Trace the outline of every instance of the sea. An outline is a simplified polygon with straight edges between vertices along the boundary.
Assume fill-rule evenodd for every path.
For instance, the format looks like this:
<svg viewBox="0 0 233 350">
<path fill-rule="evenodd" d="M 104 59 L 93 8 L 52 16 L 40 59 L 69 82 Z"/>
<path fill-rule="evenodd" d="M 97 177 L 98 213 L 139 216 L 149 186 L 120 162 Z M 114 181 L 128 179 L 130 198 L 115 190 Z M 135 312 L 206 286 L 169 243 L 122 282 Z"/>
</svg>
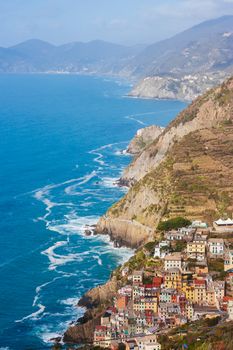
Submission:
<svg viewBox="0 0 233 350">
<path fill-rule="evenodd" d="M 84 310 L 77 307 L 78 299 L 89 289 L 106 282 L 114 268 L 126 261 L 134 252 L 127 248 L 115 248 L 107 236 L 85 236 L 86 226 L 95 224 L 100 216 L 116 201 L 124 195 L 127 189 L 117 187 L 116 182 L 132 158 L 123 152 L 138 129 L 153 124 L 165 126 L 185 107 L 185 103 L 179 101 L 136 99 L 126 97 L 132 85 L 125 81 L 96 77 L 73 75 L 10 75 L 0 75 L 0 330 L 0 350 L 51 349 L 50 339 L 62 335 L 70 323 L 75 321 L 82 315 Z"/>
</svg>

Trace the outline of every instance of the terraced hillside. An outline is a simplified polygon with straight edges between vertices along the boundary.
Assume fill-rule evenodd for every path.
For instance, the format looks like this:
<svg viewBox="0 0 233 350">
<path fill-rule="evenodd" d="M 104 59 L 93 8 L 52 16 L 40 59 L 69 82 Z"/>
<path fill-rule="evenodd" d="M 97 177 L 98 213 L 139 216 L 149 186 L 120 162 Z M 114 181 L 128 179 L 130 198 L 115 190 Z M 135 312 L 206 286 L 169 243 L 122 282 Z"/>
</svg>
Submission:
<svg viewBox="0 0 233 350">
<path fill-rule="evenodd" d="M 99 222 L 96 231 L 107 233 L 120 242 L 134 246 L 139 246 L 154 233 L 159 221 L 163 219 L 181 215 L 191 219 L 202 219 L 209 222 L 225 213 L 232 214 L 233 210 L 233 84 L 233 77 L 220 86 L 210 91 L 196 100 L 171 123 L 156 140 L 145 149 L 128 168 L 123 179 L 131 185 L 129 192 L 122 200 L 115 204 Z"/>
</svg>

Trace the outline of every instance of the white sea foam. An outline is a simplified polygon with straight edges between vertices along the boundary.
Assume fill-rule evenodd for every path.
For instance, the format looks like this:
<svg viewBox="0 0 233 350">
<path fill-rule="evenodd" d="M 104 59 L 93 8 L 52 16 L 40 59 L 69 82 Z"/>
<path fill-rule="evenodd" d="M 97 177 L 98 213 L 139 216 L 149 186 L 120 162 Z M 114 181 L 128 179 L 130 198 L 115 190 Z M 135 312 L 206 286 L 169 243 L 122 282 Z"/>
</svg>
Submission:
<svg viewBox="0 0 233 350">
<path fill-rule="evenodd" d="M 68 298 L 64 300 L 62 300 L 61 299 L 60 304 L 65 305 L 72 306 L 76 306 L 78 303 L 80 299 L 81 298 L 76 297 L 76 298 L 74 297 L 72 298 Z"/>
<path fill-rule="evenodd" d="M 78 314 L 83 315 L 83 309 L 76 308 L 79 298 L 68 298 L 59 302 L 64 305 L 65 313 L 60 313 L 52 314 L 45 312 L 46 304 L 43 299 L 44 293 L 42 293 L 43 289 L 56 282 L 56 280 L 77 275 L 72 273 L 66 273 L 64 268 L 62 272 L 59 267 L 71 262 L 80 261 L 84 259 L 89 259 L 89 255 L 96 260 L 99 266 L 103 266 L 102 256 L 109 253 L 117 256 L 120 262 L 127 260 L 125 256 L 130 256 L 129 252 L 121 248 L 116 249 L 107 237 L 103 236 L 85 236 L 85 230 L 98 222 L 98 216 L 80 216 L 73 210 L 68 207 L 74 207 L 74 203 L 60 203 L 56 201 L 56 195 L 57 191 L 52 191 L 59 188 L 61 199 L 64 194 L 69 196 L 76 195 L 84 196 L 83 200 L 79 205 L 84 208 L 88 208 L 94 204 L 92 200 L 94 195 L 95 200 L 105 201 L 109 201 L 104 192 L 103 186 L 109 188 L 116 187 L 115 182 L 118 178 L 112 178 L 104 175 L 112 171 L 111 166 L 115 170 L 120 170 L 108 163 L 105 158 L 105 154 L 114 153 L 118 152 L 120 144 L 125 145 L 126 142 L 109 144 L 89 152 L 95 156 L 94 160 L 98 165 L 98 170 L 90 173 L 85 176 L 55 184 L 48 185 L 33 192 L 35 198 L 44 204 L 46 212 L 44 216 L 38 219 L 45 221 L 47 229 L 55 232 L 63 236 L 64 240 L 58 241 L 40 253 L 44 255 L 48 258 L 49 264 L 48 268 L 59 275 L 55 277 L 51 280 L 37 287 L 33 303 L 33 307 L 38 307 L 37 311 L 23 318 L 20 322 L 29 319 L 36 320 L 40 318 L 46 319 L 47 327 L 39 327 L 38 331 L 38 335 L 45 343 L 49 342 L 53 338 L 60 336 L 66 328 L 72 317 L 69 317 L 68 324 L 60 323 L 61 329 L 54 327 L 54 323 L 47 323 L 47 317 L 65 317 L 66 315 L 73 316 L 76 321 Z M 82 235 L 87 239 L 92 239 L 96 241 L 104 241 L 109 244 L 103 246 L 99 245 L 94 252 L 90 250 L 79 253 L 70 253 L 69 248 L 71 235 L 78 235 Z M 80 271 L 80 275 L 85 278 L 79 278 L 79 287 L 82 287 L 82 283 L 89 281 L 95 286 L 105 282 L 98 277 L 95 279 L 92 275 L 91 271 L 97 264 L 93 264 L 87 271 Z M 67 207 L 69 211 L 64 217 L 59 220 L 54 218 L 55 211 L 52 209 L 60 206 Z M 99 181 L 100 186 L 84 186 L 96 176 L 103 179 Z M 90 185 L 95 185 L 93 180 Z M 74 252 L 75 246 L 71 245 Z M 60 248 L 62 252 L 56 252 Z"/>
<path fill-rule="evenodd" d="M 54 231 L 62 235 L 71 235 L 84 234 L 85 230 L 90 226 L 95 225 L 97 222 L 99 217 L 95 216 L 79 217 L 72 214 L 71 215 L 67 215 L 67 218 L 65 223 L 61 223 L 61 224 L 54 222 L 55 223 L 50 223 L 48 227 L 49 230 Z"/>
<path fill-rule="evenodd" d="M 17 323 L 24 322 L 24 321 L 29 319 L 36 320 L 37 320 L 42 317 L 43 312 L 44 314 L 45 306 L 41 304 L 38 304 L 39 309 L 35 312 L 30 314 L 30 315 L 24 317 L 20 320 L 16 320 L 15 322 Z"/>
<path fill-rule="evenodd" d="M 76 183 L 76 184 L 69 186 L 65 188 L 65 193 L 69 195 L 76 195 L 76 189 L 80 187 L 81 185 L 85 184 L 89 181 L 96 176 L 96 171 L 94 171 L 90 173 L 83 177 L 78 180 L 81 180 Z"/>
<path fill-rule="evenodd" d="M 60 334 L 57 332 L 50 331 L 48 327 L 44 327 L 41 329 L 41 333 L 40 336 L 43 342 L 47 344 L 51 344 L 55 342 L 53 341 L 51 340 L 54 339 L 61 337 L 62 331 Z"/>
<path fill-rule="evenodd" d="M 124 118 L 132 120 L 140 124 L 141 125 L 147 126 L 145 125 L 148 125 L 144 122 L 138 119 L 133 116 L 127 116 Z"/>
<path fill-rule="evenodd" d="M 103 186 L 110 188 L 113 188 L 118 187 L 117 181 L 120 179 L 117 177 L 104 177 L 103 179 L 102 177 L 102 182 L 101 182 Z"/>
<path fill-rule="evenodd" d="M 47 249 L 40 254 L 42 254 L 47 256 L 50 262 L 49 270 L 53 270 L 58 266 L 64 265 L 70 262 L 77 261 L 82 261 L 80 254 L 70 254 L 64 255 L 56 254 L 55 251 L 59 247 L 67 245 L 67 241 L 60 241 L 58 242 L 57 242 L 52 246 Z"/>
<path fill-rule="evenodd" d="M 102 150 L 103 151 L 114 146 L 121 145 L 119 144 L 124 144 L 127 142 L 119 142 L 117 143 L 113 143 L 102 146 L 96 149 L 90 151 L 89 153 L 98 157 L 94 158 L 94 161 L 98 163 L 102 166 L 106 165 L 106 164 L 104 160 L 104 155 L 102 154 Z"/>
<path fill-rule="evenodd" d="M 93 258 L 97 260 L 98 265 L 102 266 L 103 264 L 103 263 L 99 255 L 94 255 Z"/>
</svg>

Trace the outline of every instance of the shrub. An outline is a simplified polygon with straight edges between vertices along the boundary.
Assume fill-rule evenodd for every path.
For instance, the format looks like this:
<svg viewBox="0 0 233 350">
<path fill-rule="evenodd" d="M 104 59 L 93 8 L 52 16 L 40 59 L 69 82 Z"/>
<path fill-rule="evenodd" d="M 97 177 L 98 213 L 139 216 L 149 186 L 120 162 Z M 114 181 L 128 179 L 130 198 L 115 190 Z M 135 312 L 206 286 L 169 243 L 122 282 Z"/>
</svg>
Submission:
<svg viewBox="0 0 233 350">
<path fill-rule="evenodd" d="M 155 247 L 158 242 L 156 241 L 151 241 L 153 242 L 149 242 L 145 244 L 144 248 L 152 255 L 154 252 Z"/>
<path fill-rule="evenodd" d="M 186 227 L 190 225 L 191 225 L 191 221 L 185 218 L 181 217 L 175 217 L 177 218 L 170 219 L 166 221 L 161 221 L 158 226 L 157 229 L 160 231 L 168 231 L 172 229 L 177 229 L 182 227 Z"/>
</svg>

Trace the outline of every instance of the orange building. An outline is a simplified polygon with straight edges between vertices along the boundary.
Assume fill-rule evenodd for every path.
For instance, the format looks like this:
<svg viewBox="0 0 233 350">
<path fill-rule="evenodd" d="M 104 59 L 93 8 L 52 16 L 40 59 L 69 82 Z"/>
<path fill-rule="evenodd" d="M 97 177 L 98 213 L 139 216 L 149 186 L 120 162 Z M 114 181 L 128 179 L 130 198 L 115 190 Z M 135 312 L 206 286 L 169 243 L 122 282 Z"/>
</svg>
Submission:
<svg viewBox="0 0 233 350">
<path fill-rule="evenodd" d="M 128 302 L 128 297 L 126 296 L 118 296 L 116 302 L 116 308 L 119 310 L 125 310 L 127 306 Z"/>
</svg>

